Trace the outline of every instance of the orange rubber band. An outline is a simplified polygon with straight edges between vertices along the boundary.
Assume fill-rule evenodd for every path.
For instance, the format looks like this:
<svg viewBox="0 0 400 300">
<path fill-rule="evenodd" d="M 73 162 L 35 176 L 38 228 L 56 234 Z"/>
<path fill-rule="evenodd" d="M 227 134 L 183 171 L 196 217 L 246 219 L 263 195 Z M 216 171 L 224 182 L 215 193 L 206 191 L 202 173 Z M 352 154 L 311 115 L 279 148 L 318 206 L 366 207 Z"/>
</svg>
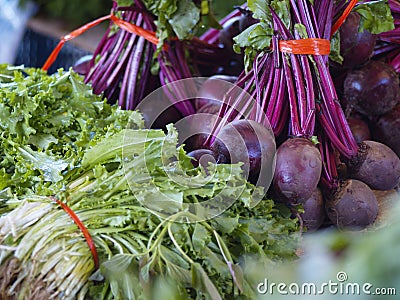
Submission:
<svg viewBox="0 0 400 300">
<path fill-rule="evenodd" d="M 282 52 L 294 54 L 301 54 L 308 55 L 306 54 L 315 55 L 329 55 L 330 51 L 330 41 L 325 39 L 315 38 L 305 38 L 307 39 L 291 40 L 285 40 L 287 41 L 281 40 L 279 42 L 279 50 Z"/>
<path fill-rule="evenodd" d="M 340 27 L 344 22 L 351 11 L 358 2 L 358 0 L 350 0 L 350 2 L 349 4 L 344 11 L 341 17 L 336 21 L 332 27 L 331 34 L 331 38 L 333 35 Z"/>
<path fill-rule="evenodd" d="M 159 39 L 156 37 L 156 33 L 152 31 L 147 30 L 143 28 L 128 22 L 121 19 L 112 14 L 111 19 L 116 25 L 122 29 L 134 34 L 135 34 L 144 38 L 150 42 L 156 45 L 159 43 Z"/>
<path fill-rule="evenodd" d="M 71 208 L 67 205 L 58 199 L 54 197 L 50 197 L 53 201 L 60 205 L 63 209 L 71 218 L 81 231 L 82 232 L 91 251 L 95 266 L 95 270 L 99 268 L 99 260 L 96 248 L 93 240 L 87 228 Z"/>
<path fill-rule="evenodd" d="M 84 25 L 61 38 L 60 42 L 58 44 L 48 57 L 42 68 L 42 70 L 46 71 L 49 69 L 56 59 L 58 55 L 65 43 L 66 42 L 80 35 L 86 31 L 106 20 L 110 19 L 111 15 L 107 15 L 99 18 L 91 22 Z"/>
<path fill-rule="evenodd" d="M 95 26 L 106 20 L 111 19 L 113 23 L 122 29 L 134 34 L 141 36 L 150 42 L 156 45 L 159 43 L 159 39 L 156 37 L 156 33 L 145 29 L 123 20 L 117 17 L 113 14 L 109 14 L 111 15 L 104 16 L 82 26 L 61 38 L 60 41 L 51 53 L 42 67 L 42 70 L 47 71 L 55 61 L 59 53 L 66 42 L 73 39 L 78 36 Z"/>
</svg>

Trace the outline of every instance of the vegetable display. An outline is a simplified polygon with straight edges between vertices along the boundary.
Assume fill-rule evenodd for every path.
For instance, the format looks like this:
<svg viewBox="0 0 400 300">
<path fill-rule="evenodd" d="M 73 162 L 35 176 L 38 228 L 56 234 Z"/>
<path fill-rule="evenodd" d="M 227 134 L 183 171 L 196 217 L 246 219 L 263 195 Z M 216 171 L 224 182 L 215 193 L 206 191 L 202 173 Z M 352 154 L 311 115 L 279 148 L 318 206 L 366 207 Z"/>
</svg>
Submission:
<svg viewBox="0 0 400 300">
<path fill-rule="evenodd" d="M 299 259 L 303 233 L 322 232 L 327 228 L 338 231 L 373 231 L 381 213 L 381 204 L 376 191 L 392 191 L 400 187 L 399 132 L 400 98 L 399 67 L 400 55 L 399 38 L 400 1 L 394 0 L 363 1 L 349 0 L 249 0 L 218 21 L 211 1 L 155 0 L 115 0 L 109 14 L 83 26 L 63 37 L 41 70 L 0 64 L 0 173 L 0 299 L 159 299 L 257 299 L 257 282 L 252 263 L 265 267 Z M 107 31 L 91 57 L 83 59 L 69 70 L 45 74 L 65 42 L 104 21 L 110 21 Z"/>
<path fill-rule="evenodd" d="M 263 192 L 245 180 L 239 163 L 195 168 L 181 146 L 177 147 L 178 133 L 170 124 L 167 131 L 144 129 L 141 115 L 134 111 L 125 111 L 109 105 L 98 96 L 72 71 L 48 75 L 40 70 L 18 68 L 2 65 L 0 93 L 19 103 L 32 103 L 26 114 L 22 114 L 20 123 L 14 123 L 13 132 L 3 124 L 4 145 L 8 143 L 14 145 L 3 156 L 3 164 L 14 156 L 17 167 L 2 170 L 11 177 L 34 185 L 6 184 L 2 191 L 0 205 L 0 293 L 2 300 L 17 297 L 38 299 L 90 297 L 106 299 L 144 295 L 150 298 L 152 282 L 158 280 L 174 285 L 176 294 L 185 299 L 199 297 L 204 294 L 216 299 L 240 294 L 249 299 L 255 298 L 252 283 L 242 274 L 243 258 L 255 255 L 274 261 L 296 258 L 297 220 L 290 217 L 290 211 L 265 198 L 260 202 Z M 39 109 L 52 104 L 54 109 L 45 113 Z M 19 155 L 8 154 L 10 150 L 19 152 Z"/>
<path fill-rule="evenodd" d="M 368 141 L 358 144 L 349 125 L 346 113 L 352 109 L 362 114 L 381 115 L 391 110 L 399 103 L 398 92 L 399 86 L 398 77 L 390 65 L 377 61 L 366 62 L 372 57 L 377 32 L 393 29 L 389 6 L 381 1 L 372 3 L 367 2 L 357 5 L 355 1 L 335 3 L 331 1 L 320 1 L 313 3 L 305 1 L 261 1 L 263 4 L 249 2 L 249 8 L 260 22 L 256 22 L 235 38 L 237 51 L 244 46 L 247 64 L 247 69 L 240 74 L 236 83 L 255 99 L 256 105 L 248 104 L 247 98 L 228 92 L 223 99 L 228 104 L 222 106 L 218 115 L 219 119 L 210 134 L 217 136 L 224 130 L 225 122 L 233 122 L 243 117 L 259 122 L 269 121 L 277 139 L 281 140 L 277 153 L 277 160 L 273 183 L 273 192 L 276 198 L 291 206 L 306 203 L 319 184 L 325 197 L 327 215 L 332 223 L 342 227 L 364 227 L 373 223 L 377 215 L 378 201 L 372 194 L 371 189 L 391 190 L 399 184 L 399 157 L 385 145 Z M 355 208 L 356 200 L 347 201 L 346 188 L 355 178 L 368 184 L 352 191 L 356 193 L 372 195 L 367 204 Z M 363 66 L 351 59 L 351 51 L 358 55 L 356 48 L 352 49 L 348 45 L 359 45 L 361 40 L 368 41 L 369 47 L 362 59 Z M 341 106 L 332 74 L 344 72 L 346 71 L 342 94 L 347 107 Z M 345 22 L 339 33 L 334 32 L 339 28 L 337 24 L 344 21 L 343 16 L 355 5 L 354 12 L 350 13 L 351 18 Z M 366 159 L 366 145 L 371 145 L 375 148 L 388 150 L 387 155 L 371 148 L 371 158 Z M 337 170 L 340 161 L 347 165 L 348 172 L 340 174 Z M 325 42 L 341 40 L 332 46 L 331 52 L 325 50 Z M 372 26 L 370 18 L 382 18 L 381 26 Z M 332 64 L 334 72 L 330 72 L 329 53 L 341 63 L 339 67 L 336 59 Z M 203 146 L 213 148 L 214 139 L 208 138 Z M 357 215 L 365 214 L 369 216 L 357 222 Z M 349 203 L 338 209 L 333 203 Z M 350 218 L 348 223 L 339 221 L 341 217 Z M 354 216 L 346 216 L 348 210 L 353 211 Z M 346 59 L 351 60 L 355 65 L 346 64 Z M 335 50 L 343 55 L 333 56 Z M 363 30 L 371 33 L 356 34 Z M 364 70 L 369 74 L 362 75 Z"/>
<path fill-rule="evenodd" d="M 194 295 L 210 294 L 215 300 L 238 293 L 250 299 L 254 297 L 254 292 L 246 279 L 241 277 L 240 257 L 247 255 L 262 255 L 271 259 L 289 259 L 294 256 L 296 221 L 291 220 L 276 208 L 271 200 L 262 201 L 256 208 L 251 209 L 253 188 L 240 176 L 240 166 L 219 165 L 212 176 L 206 176 L 200 169 L 191 167 L 190 159 L 176 146 L 177 140 L 176 132 L 171 128 L 167 136 L 161 131 L 123 131 L 116 135 L 105 138 L 84 154 L 81 167 L 66 183 L 65 191 L 57 193 L 54 197 L 67 204 L 87 227 L 96 246 L 101 266 L 96 277 L 92 275 L 96 269 L 89 249 L 85 244 L 85 240 L 67 213 L 51 198 L 31 195 L 17 201 L 10 201 L 2 204 L 14 207 L 11 212 L 0 217 L 0 239 L 3 246 L 0 252 L 2 293 L 6 297 L 16 294 L 21 297 L 48 298 L 61 296 L 65 299 L 74 299 L 88 294 L 95 298 L 109 299 L 113 297 L 130 298 L 146 292 L 146 286 L 157 278 L 167 276 L 176 283 L 177 293 L 186 299 Z M 208 221 L 202 219 L 200 213 L 185 210 L 185 203 L 217 197 L 216 203 L 229 196 L 238 199 L 234 205 L 217 217 Z M 121 149 L 124 145 L 123 135 L 133 142 L 127 146 L 132 159 L 121 164 Z M 185 185 L 170 180 L 171 176 L 182 176 L 181 172 L 188 172 L 191 183 Z M 147 211 L 153 204 L 157 210 L 172 213 L 165 219 Z M 24 286 L 33 286 L 38 289 L 25 290 Z M 45 238 L 44 232 L 55 232 Z M 165 198 L 159 201 L 153 198 L 161 196 Z M 162 161 L 173 161 L 165 166 Z"/>
</svg>

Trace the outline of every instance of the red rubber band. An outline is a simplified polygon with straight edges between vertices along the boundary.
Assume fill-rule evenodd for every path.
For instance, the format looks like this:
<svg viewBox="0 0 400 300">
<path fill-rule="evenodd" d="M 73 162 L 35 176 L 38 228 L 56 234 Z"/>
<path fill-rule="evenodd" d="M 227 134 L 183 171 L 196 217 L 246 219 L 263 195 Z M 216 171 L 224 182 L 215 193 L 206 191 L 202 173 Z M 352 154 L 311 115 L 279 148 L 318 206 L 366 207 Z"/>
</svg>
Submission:
<svg viewBox="0 0 400 300">
<path fill-rule="evenodd" d="M 42 67 L 42 70 L 47 71 L 55 61 L 59 53 L 66 42 L 73 39 L 78 36 L 95 26 L 106 20 L 111 19 L 113 22 L 115 24 L 122 29 L 134 34 L 141 36 L 150 42 L 156 45 L 159 43 L 159 39 L 156 37 L 156 33 L 145 29 L 123 20 L 117 17 L 113 14 L 109 14 L 111 15 L 104 16 L 82 26 L 78 28 L 66 35 L 61 38 L 58 44 L 51 53 Z"/>
<path fill-rule="evenodd" d="M 99 268 L 99 260 L 96 248 L 93 240 L 87 228 L 71 208 L 67 205 L 54 197 L 50 197 L 53 201 L 60 205 L 64 210 L 72 219 L 81 231 L 83 234 L 89 247 L 92 254 L 95 266 L 95 270 Z"/>
<path fill-rule="evenodd" d="M 62 37 L 60 41 L 56 47 L 49 56 L 42 68 L 42 70 L 46 71 L 49 69 L 56 59 L 58 55 L 65 43 L 66 42 L 80 35 L 95 26 L 106 20 L 110 19 L 111 15 L 107 15 L 99 18 L 82 26 L 68 34 Z"/>
<path fill-rule="evenodd" d="M 308 55 L 306 54 L 315 55 L 329 55 L 330 51 L 330 41 L 325 39 L 315 38 L 305 38 L 307 39 L 291 40 L 285 40 L 287 41 L 281 40 L 279 42 L 279 51 L 283 52 L 295 54 L 301 54 Z"/>
<path fill-rule="evenodd" d="M 358 2 L 358 0 L 351 0 L 349 4 L 344 11 L 341 17 L 336 21 L 332 27 L 331 33 L 331 37 L 337 31 L 344 22 L 351 11 Z"/>
</svg>

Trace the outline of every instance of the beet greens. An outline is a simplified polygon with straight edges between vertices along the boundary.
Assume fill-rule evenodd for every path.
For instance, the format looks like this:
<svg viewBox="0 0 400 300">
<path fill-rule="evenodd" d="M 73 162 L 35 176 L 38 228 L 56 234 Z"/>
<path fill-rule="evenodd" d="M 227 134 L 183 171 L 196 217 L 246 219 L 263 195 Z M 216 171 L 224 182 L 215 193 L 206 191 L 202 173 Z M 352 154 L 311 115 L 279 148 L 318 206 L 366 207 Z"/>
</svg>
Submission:
<svg viewBox="0 0 400 300">
<path fill-rule="evenodd" d="M 85 83 L 91 83 L 96 94 L 103 94 L 110 102 L 117 102 L 120 107 L 131 110 L 135 109 L 144 97 L 156 88 L 169 83 L 204 73 L 215 71 L 216 62 L 221 65 L 228 64 L 228 59 L 224 50 L 217 45 L 213 45 L 198 38 L 192 37 L 183 31 L 191 29 L 180 27 L 188 21 L 187 16 L 177 22 L 172 27 L 160 21 L 160 16 L 164 14 L 173 16 L 181 14 L 183 9 L 180 5 L 178 11 L 167 13 L 160 8 L 154 10 L 159 13 L 154 15 L 148 5 L 147 1 L 134 0 L 130 6 L 119 6 L 115 0 L 112 10 L 112 13 L 124 21 L 135 25 L 141 29 L 141 33 L 137 34 L 122 26 L 118 27 L 114 23 L 110 23 L 107 31 L 98 45 L 88 65 L 89 69 L 85 75 Z M 187 98 L 188 93 L 192 95 L 192 91 L 184 91 L 178 86 L 168 94 L 170 100 L 182 116 L 190 115 L 195 113 L 194 104 L 188 101 L 179 101 Z M 196 15 L 197 9 L 191 4 L 185 4 L 191 13 Z M 156 38 L 155 31 L 159 34 L 164 33 L 160 38 Z M 166 38 L 167 33 L 171 34 Z"/>
<path fill-rule="evenodd" d="M 274 195 L 288 204 L 305 203 L 311 196 L 318 184 L 322 186 L 325 196 L 332 199 L 341 194 L 343 186 L 342 177 L 346 180 L 347 172 L 341 173 L 337 170 L 339 165 L 344 165 L 341 160 L 347 161 L 359 157 L 359 148 L 348 123 L 340 102 L 329 67 L 328 52 L 324 52 L 322 39 L 330 42 L 333 35 L 342 24 L 353 7 L 357 14 L 358 29 L 366 29 L 375 34 L 392 28 L 391 16 L 384 16 L 389 10 L 388 5 L 380 1 L 365 1 L 361 3 L 354 1 L 300 1 L 291 0 L 287 1 L 263 1 L 263 4 L 249 2 L 249 8 L 253 13 L 252 18 L 260 19 L 235 38 L 236 43 L 235 48 L 238 52 L 245 52 L 246 69 L 238 77 L 236 85 L 244 90 L 239 94 L 236 88 L 227 92 L 219 113 L 219 119 L 205 143 L 205 147 L 213 147 L 219 132 L 223 131 L 227 123 L 246 118 L 266 125 L 270 124 L 277 140 L 283 142 L 278 149 L 274 183 Z M 311 156 L 320 158 L 320 168 L 315 168 L 315 174 L 308 173 L 309 168 L 301 165 L 300 161 L 308 162 L 306 153 L 313 152 Z M 290 46 L 293 41 L 299 44 L 308 39 L 314 39 L 308 43 L 320 44 L 314 48 L 310 45 L 298 53 Z M 296 175 L 304 180 L 299 186 L 306 187 L 306 192 L 295 187 Z M 331 43 L 332 51 L 340 51 L 339 44 Z M 304 152 L 300 150 L 302 143 L 310 148 Z M 312 142 L 318 142 L 318 148 L 312 147 Z M 212 33 L 205 36 L 212 40 Z M 366 55 L 367 59 L 371 56 L 371 51 Z M 376 38 L 373 34 L 372 47 Z M 372 25 L 372 20 L 380 22 Z M 298 145 L 291 148 L 290 143 Z M 310 161 L 307 165 L 316 165 Z"/>
</svg>

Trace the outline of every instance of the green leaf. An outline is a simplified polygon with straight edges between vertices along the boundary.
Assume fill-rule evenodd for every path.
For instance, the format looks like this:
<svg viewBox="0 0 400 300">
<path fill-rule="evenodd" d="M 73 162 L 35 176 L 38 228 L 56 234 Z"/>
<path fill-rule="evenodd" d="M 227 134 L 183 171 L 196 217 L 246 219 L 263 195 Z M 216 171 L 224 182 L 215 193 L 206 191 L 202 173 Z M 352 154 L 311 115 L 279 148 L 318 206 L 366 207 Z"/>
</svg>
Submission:
<svg viewBox="0 0 400 300">
<path fill-rule="evenodd" d="M 342 64 L 343 62 L 343 57 L 340 53 L 340 35 L 338 31 L 332 36 L 330 44 L 330 51 L 329 58 L 333 61 L 337 63 Z"/>
<path fill-rule="evenodd" d="M 106 161 L 117 157 L 121 157 L 123 153 L 125 156 L 132 155 L 132 157 L 138 154 L 143 153 L 146 145 L 155 140 L 164 140 L 165 136 L 161 130 L 137 130 L 133 131 L 129 129 L 125 129 L 116 134 L 111 137 L 104 139 L 86 152 L 83 158 L 82 165 L 85 167 L 96 164 L 101 161 Z"/>
<path fill-rule="evenodd" d="M 128 223 L 131 219 L 131 217 L 129 212 L 128 210 L 128 215 L 122 215 L 105 218 L 103 222 L 108 225 L 112 226 L 113 227 L 122 227 Z"/>
<path fill-rule="evenodd" d="M 290 9 L 291 5 L 289 4 L 289 0 L 272 0 L 271 2 L 271 6 L 283 22 L 288 29 L 290 30 L 292 24 L 290 23 L 291 17 Z"/>
<path fill-rule="evenodd" d="M 236 41 L 235 49 L 237 52 L 241 49 L 237 47 L 251 47 L 257 50 L 263 50 L 270 49 L 273 32 L 273 29 L 265 23 L 258 23 L 251 26 L 234 38 L 235 43 Z"/>
<path fill-rule="evenodd" d="M 58 143 L 58 139 L 51 134 L 38 134 L 30 136 L 30 137 L 28 142 L 43 150 L 47 150 L 51 144 L 56 144 Z"/>
<path fill-rule="evenodd" d="M 307 30 L 305 25 L 298 23 L 297 22 L 294 26 L 294 28 L 302 39 L 308 38 Z"/>
<path fill-rule="evenodd" d="M 136 192 L 135 197 L 139 202 L 154 213 L 167 214 L 173 214 L 178 212 L 182 210 L 183 198 L 183 192 L 161 190 L 158 188 L 149 186 L 145 190 Z"/>
<path fill-rule="evenodd" d="M 389 31 L 394 29 L 394 22 L 392 14 L 389 6 L 387 0 L 378 0 L 374 1 L 368 1 L 360 4 L 355 7 L 354 11 L 358 12 L 361 16 L 359 31 L 367 30 L 374 34 L 380 34 L 378 33 Z"/>
<path fill-rule="evenodd" d="M 60 159 L 56 159 L 50 156 L 43 152 L 37 152 L 33 151 L 28 147 L 18 147 L 18 151 L 19 150 L 22 157 L 32 164 L 32 168 L 36 170 L 40 170 L 44 176 L 44 180 L 54 182 L 62 181 L 63 177 L 60 173 L 64 170 L 69 166 L 70 162 Z"/>
<path fill-rule="evenodd" d="M 212 224 L 213 224 L 215 229 L 223 233 L 229 234 L 230 233 L 236 229 L 236 228 L 239 224 L 239 216 L 233 217 L 228 217 L 221 215 L 216 217 L 216 218 L 212 220 Z"/>
<path fill-rule="evenodd" d="M 193 34 L 193 30 L 196 25 L 200 19 L 200 11 L 192 1 L 181 0 L 178 4 L 178 10 L 173 14 L 172 18 L 168 20 L 169 23 L 172 27 L 175 33 L 180 40 L 182 40 L 188 37 Z"/>
<path fill-rule="evenodd" d="M 201 252 L 206 245 L 210 242 L 211 238 L 211 233 L 200 223 L 196 223 L 194 227 L 194 229 L 192 237 L 192 242 L 193 246 L 196 251 Z"/>
<path fill-rule="evenodd" d="M 270 14 L 268 8 L 268 2 L 270 1 L 264 0 L 248 0 L 247 3 L 247 4 L 249 8 L 253 13 L 254 18 L 262 20 L 270 20 Z"/>
<path fill-rule="evenodd" d="M 200 264 L 196 263 L 192 264 L 192 286 L 197 289 L 209 295 L 210 299 L 217 300 L 222 300 L 222 298 L 217 289 Z"/>
<path fill-rule="evenodd" d="M 130 255 L 117 255 L 101 264 L 100 270 L 102 275 L 106 278 L 110 285 L 113 296 L 117 299 L 139 299 L 139 295 L 141 294 L 141 288 L 139 283 L 138 272 L 138 263 Z"/>
</svg>

